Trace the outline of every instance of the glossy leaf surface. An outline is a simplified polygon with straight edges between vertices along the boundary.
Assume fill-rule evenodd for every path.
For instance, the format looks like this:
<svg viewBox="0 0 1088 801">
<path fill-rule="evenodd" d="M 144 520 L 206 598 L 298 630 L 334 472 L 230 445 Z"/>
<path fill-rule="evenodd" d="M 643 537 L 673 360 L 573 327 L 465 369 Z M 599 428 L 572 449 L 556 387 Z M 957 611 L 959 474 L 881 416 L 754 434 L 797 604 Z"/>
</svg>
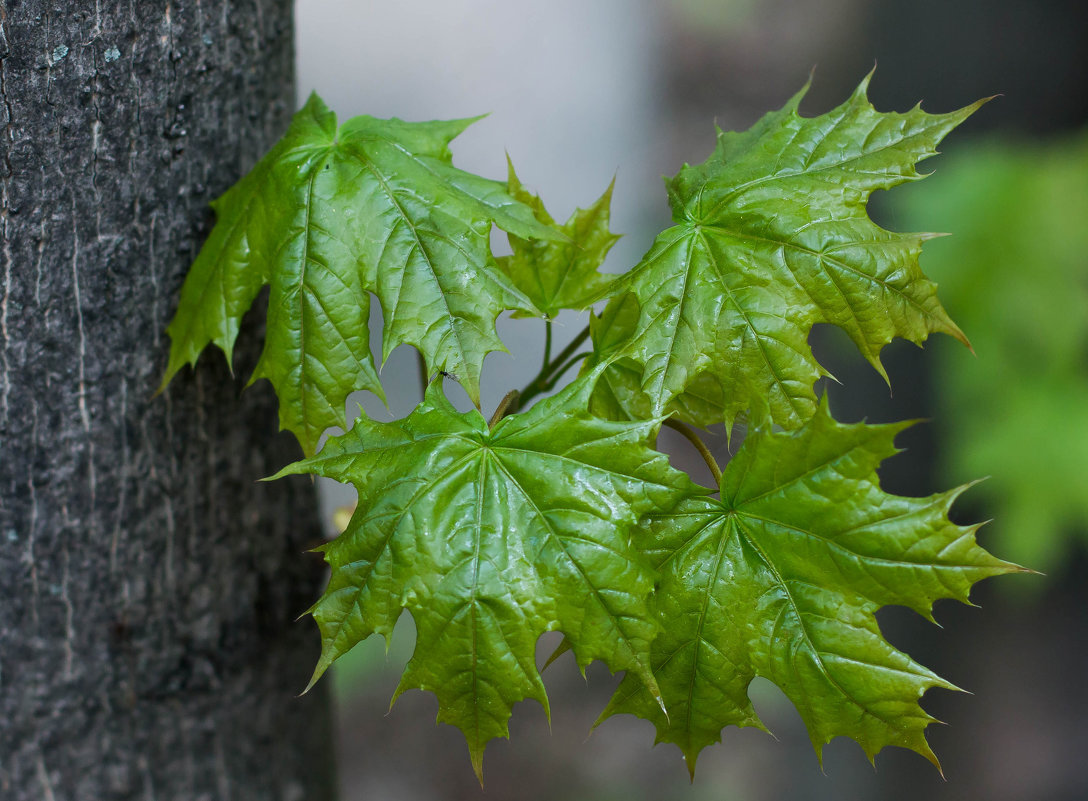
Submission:
<svg viewBox="0 0 1088 801">
<path fill-rule="evenodd" d="M 976 527 L 950 523 L 946 513 L 963 488 L 925 498 L 896 497 L 880 490 L 876 472 L 879 463 L 896 452 L 892 439 L 907 425 L 838 424 L 824 406 L 798 431 L 772 433 L 766 425 L 750 434 L 723 474 L 720 498 L 687 499 L 674 513 L 652 517 L 647 553 L 660 573 L 656 604 L 663 631 L 653 643 L 653 668 L 669 717 L 635 680 L 624 680 L 603 717 L 625 711 L 653 721 L 660 741 L 678 744 L 692 772 L 700 749 L 719 740 L 723 726 L 762 726 L 746 694 L 750 681 L 758 674 L 777 684 L 796 705 L 818 753 L 837 734 L 857 740 L 870 757 L 889 744 L 913 749 L 936 763 L 923 732 L 932 719 L 917 703 L 927 688 L 953 686 L 890 645 L 881 635 L 873 613 L 889 603 L 906 606 L 929 618 L 934 600 L 951 597 L 965 602 L 974 581 L 1019 569 L 988 554 L 975 542 Z"/>
<path fill-rule="evenodd" d="M 269 378 L 279 399 L 281 426 L 294 432 L 307 453 L 312 453 L 324 429 L 343 424 L 346 394 L 362 388 L 383 395 L 372 359 L 367 324 L 371 291 L 377 294 L 383 311 L 382 359 L 400 344 L 411 344 L 422 353 L 432 374 L 441 370 L 458 377 L 473 400 L 478 400 L 480 370 L 486 353 L 504 348 L 494 328 L 495 318 L 503 310 L 535 311 L 533 304 L 494 264 L 489 240 L 492 224 L 523 237 L 555 237 L 555 232 L 535 220 L 531 209 L 512 198 L 501 184 L 453 168 L 448 144 L 474 120 L 415 123 L 358 116 L 338 126 L 335 116 L 315 94 L 296 115 L 286 135 L 249 174 L 213 204 L 218 221 L 185 281 L 177 313 L 168 330 L 173 344 L 163 386 L 184 364 L 193 364 L 209 342 L 218 345 L 230 360 L 240 321 L 263 285 L 271 285 L 265 348 L 251 379 Z"/>
<path fill-rule="evenodd" d="M 815 118 L 801 117 L 797 110 L 805 90 L 744 133 L 718 132 L 716 149 L 704 164 L 683 167 L 667 184 L 675 225 L 660 234 L 640 263 L 617 283 L 614 294 L 633 293 L 641 313 L 625 355 L 641 369 L 641 387 L 656 414 L 709 374 L 721 388 L 721 418 L 727 425 L 755 403 L 768 405 L 775 423 L 794 429 L 812 414 L 816 404 L 813 383 L 823 374 L 806 341 L 814 323 L 831 323 L 844 328 L 869 362 L 884 374 L 878 357 L 883 346 L 897 336 L 919 343 L 936 330 L 966 340 L 938 302 L 934 286 L 921 272 L 917 260 L 925 234 L 888 233 L 870 220 L 865 207 L 871 192 L 920 178 L 914 164 L 934 154 L 937 143 L 980 104 L 946 114 L 929 114 L 916 107 L 905 114 L 876 112 L 866 97 L 867 78 L 844 105 Z"/>
<path fill-rule="evenodd" d="M 633 294 L 628 293 L 608 303 L 601 315 L 593 315 L 589 323 L 594 352 L 584 365 L 583 372 L 590 372 L 604 366 L 590 399 L 590 410 L 599 416 L 615 420 L 641 420 L 655 415 L 654 399 L 642 387 L 642 369 L 638 363 L 622 354 L 631 341 L 640 316 L 639 305 Z M 710 371 L 704 371 L 691 380 L 683 392 L 672 398 L 664 407 L 664 413 L 704 428 L 722 422 L 725 397 L 721 386 Z"/>
<path fill-rule="evenodd" d="M 396 693 L 415 687 L 433 691 L 440 701 L 439 719 L 462 729 L 478 774 L 487 741 L 506 734 L 511 707 L 522 698 L 534 698 L 547 708 L 547 699 L 535 662 L 536 639 L 546 630 L 563 630 L 582 666 L 595 659 L 645 680 L 650 698 L 659 696 L 648 658 L 657 625 L 646 605 L 654 574 L 630 538 L 639 516 L 668 508 L 697 488 L 644 443 L 655 422 L 617 423 L 591 418 L 584 413 L 588 383 L 585 379 L 522 414 L 504 418 L 491 431 L 477 412 L 457 413 L 434 383 L 423 403 L 404 420 L 388 424 L 360 418 L 349 433 L 329 441 L 319 455 L 288 467 L 282 474 L 310 472 L 356 485 L 359 505 L 345 533 L 322 550 L 333 571 L 326 592 L 311 611 L 321 630 L 323 649 L 314 680 L 335 660 L 375 631 L 389 637 L 403 607 L 411 611 L 417 627 L 416 649 Z"/>
</svg>

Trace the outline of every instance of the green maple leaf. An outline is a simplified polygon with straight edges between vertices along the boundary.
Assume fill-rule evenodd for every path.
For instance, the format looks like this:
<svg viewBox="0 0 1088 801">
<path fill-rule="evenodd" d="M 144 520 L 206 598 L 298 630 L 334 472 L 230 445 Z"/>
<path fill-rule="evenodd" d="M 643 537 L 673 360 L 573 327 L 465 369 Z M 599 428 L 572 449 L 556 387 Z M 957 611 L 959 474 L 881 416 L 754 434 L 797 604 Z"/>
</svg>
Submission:
<svg viewBox="0 0 1088 801">
<path fill-rule="evenodd" d="M 556 231 L 561 237 L 551 240 L 537 238 L 527 239 L 510 235 L 512 255 L 498 259 L 499 264 L 521 292 L 525 294 L 546 317 L 554 319 L 562 309 L 585 310 L 598 297 L 607 292 L 612 277 L 599 273 L 598 269 L 619 237 L 609 231 L 609 210 L 613 185 L 589 208 L 576 210 L 562 226 L 558 225 L 547 211 L 539 197 L 532 194 L 522 185 L 515 172 L 512 163 L 508 163 L 509 170 L 508 187 L 510 195 L 533 209 L 537 220 Z M 514 316 L 526 316 L 523 311 Z"/>
<path fill-rule="evenodd" d="M 193 364 L 209 342 L 218 345 L 230 360 L 240 321 L 263 285 L 271 284 L 266 343 L 251 380 L 269 378 L 280 401 L 280 425 L 296 434 L 306 453 L 312 453 L 324 429 L 344 423 L 344 400 L 349 393 L 362 388 L 383 395 L 372 359 L 367 325 L 370 291 L 377 294 L 383 310 L 382 360 L 399 344 L 413 344 L 423 355 L 432 374 L 440 370 L 457 376 L 473 400 L 478 402 L 480 369 L 486 353 L 505 349 L 495 330 L 495 317 L 503 310 L 535 311 L 533 305 L 496 266 L 488 244 L 492 224 L 522 237 L 553 237 L 557 234 L 534 219 L 532 210 L 510 196 L 503 185 L 453 168 L 449 145 L 474 119 L 412 123 L 359 116 L 337 126 L 336 116 L 313 94 L 280 142 L 244 178 L 213 204 L 218 221 L 185 280 L 177 313 L 167 330 L 173 342 L 163 387 L 184 364 Z"/>
<path fill-rule="evenodd" d="M 629 712 L 654 722 L 660 741 L 678 744 L 692 772 L 700 749 L 718 741 L 725 725 L 763 727 L 746 694 L 750 681 L 758 674 L 777 684 L 799 709 L 818 755 L 825 743 L 843 734 L 859 742 L 870 759 L 887 744 L 911 748 L 937 763 L 923 733 L 933 719 L 917 702 L 929 687 L 955 687 L 891 646 L 882 636 L 873 614 L 881 605 L 904 605 L 931 619 L 935 600 L 950 597 L 967 603 L 970 586 L 980 579 L 1021 569 L 993 557 L 975 543 L 975 527 L 950 523 L 946 513 L 964 487 L 925 498 L 898 497 L 881 491 L 876 472 L 879 463 L 896 452 L 894 436 L 911 423 L 884 425 L 838 424 L 823 403 L 808 423 L 797 431 L 772 433 L 767 425 L 751 433 L 722 475 L 720 499 L 694 498 L 684 501 L 673 513 L 652 517 L 647 552 L 660 573 L 656 604 L 663 630 L 653 644 L 653 668 L 668 714 L 667 718 L 636 681 L 624 679 L 603 716 Z"/>
<path fill-rule="evenodd" d="M 584 379 L 526 412 L 504 418 L 490 430 L 478 412 L 457 413 L 435 383 L 411 416 L 391 424 L 359 418 L 350 432 L 327 443 L 319 455 L 290 466 L 280 473 L 313 473 L 354 484 L 359 492 L 358 508 L 344 534 L 322 549 L 333 571 L 326 592 L 311 611 L 322 632 L 322 654 L 314 674 L 315 681 L 332 662 L 375 631 L 389 638 L 403 607 L 410 610 L 417 627 L 416 647 L 396 693 L 417 687 L 435 692 L 440 702 L 439 720 L 457 725 L 466 735 L 474 767 L 479 775 L 484 747 L 494 737 L 507 736 L 511 706 L 525 697 L 549 706 L 535 662 L 536 639 L 546 630 L 563 630 L 582 666 L 595 658 L 645 680 L 650 698 L 659 695 L 648 659 L 657 624 L 646 606 L 654 575 L 629 538 L 641 515 L 670 507 L 696 487 L 645 442 L 657 422 L 607 422 L 584 414 L 590 379 Z"/>
<path fill-rule="evenodd" d="M 806 342 L 814 323 L 832 323 L 843 328 L 882 376 L 879 352 L 895 335 L 920 344 L 934 330 L 967 341 L 936 300 L 935 285 L 922 274 L 917 261 L 925 235 L 886 232 L 867 217 L 866 204 L 872 192 L 920 178 L 915 163 L 935 154 L 938 142 L 983 102 L 946 114 L 928 114 L 917 107 L 904 114 L 877 112 L 867 100 L 867 77 L 847 102 L 825 115 L 805 119 L 796 110 L 808 87 L 745 133 L 718 132 L 716 149 L 704 164 L 685 167 L 666 183 L 676 225 L 662 232 L 639 264 L 615 283 L 612 294 L 633 293 L 641 315 L 623 355 L 641 369 L 641 386 L 658 414 L 689 388 L 710 378 L 721 388 L 721 419 L 728 425 L 754 402 L 767 403 L 775 423 L 793 429 L 810 416 L 816 404 L 813 384 L 824 373 Z"/>
</svg>

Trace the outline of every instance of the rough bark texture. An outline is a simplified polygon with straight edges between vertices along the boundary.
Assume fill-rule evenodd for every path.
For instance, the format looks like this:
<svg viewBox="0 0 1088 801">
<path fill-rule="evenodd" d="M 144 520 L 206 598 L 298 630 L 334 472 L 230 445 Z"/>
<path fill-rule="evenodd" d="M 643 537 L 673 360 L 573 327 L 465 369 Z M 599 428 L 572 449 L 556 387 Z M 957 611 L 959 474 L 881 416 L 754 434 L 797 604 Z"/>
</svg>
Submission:
<svg viewBox="0 0 1088 801">
<path fill-rule="evenodd" d="M 277 434 L 274 401 L 265 383 L 243 393 L 216 352 L 154 397 L 169 346 L 164 333 L 185 271 L 213 220 L 207 204 L 254 162 L 284 129 L 293 106 L 292 20 L 289 0 L 4 0 L 0 16 L 0 130 L 3 246 L 0 261 L 0 797 L 6 799 L 262 799 L 319 801 L 332 796 L 328 713 L 322 689 L 298 699 L 319 649 L 315 629 L 294 619 L 316 596 L 321 563 L 301 552 L 320 537 L 313 488 L 307 480 L 269 484 L 255 482 L 300 454 L 291 438 Z M 235 366 L 242 377 L 254 363 L 260 333 L 248 327 Z"/>
</svg>

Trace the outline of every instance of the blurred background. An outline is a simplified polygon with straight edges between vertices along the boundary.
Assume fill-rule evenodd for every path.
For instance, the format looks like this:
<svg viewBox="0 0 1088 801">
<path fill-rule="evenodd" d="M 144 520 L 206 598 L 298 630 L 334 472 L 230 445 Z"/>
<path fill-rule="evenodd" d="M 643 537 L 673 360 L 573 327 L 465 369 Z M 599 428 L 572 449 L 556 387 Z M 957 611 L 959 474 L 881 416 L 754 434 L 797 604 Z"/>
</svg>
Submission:
<svg viewBox="0 0 1088 801">
<path fill-rule="evenodd" d="M 884 351 L 892 392 L 839 331 L 820 326 L 811 337 L 819 357 L 841 382 L 827 387 L 836 416 L 843 420 L 929 418 L 898 440 L 908 448 L 881 471 L 886 490 L 918 496 L 989 475 L 956 506 L 962 522 L 993 518 L 979 539 L 998 555 L 1046 572 L 982 583 L 971 597 L 982 609 L 941 601 L 937 628 L 902 608 L 882 610 L 880 624 L 892 643 L 974 695 L 933 691 L 924 706 L 949 725 L 929 729 L 947 781 L 919 756 L 893 747 L 877 756 L 875 772 L 857 745 L 841 737 L 826 747 L 822 773 L 797 714 L 777 689 L 758 678 L 750 688 L 756 707 L 778 740 L 753 730 L 726 730 L 721 745 L 703 751 L 693 786 L 675 747 L 654 744 L 651 725 L 623 715 L 587 734 L 618 679 L 594 665 L 583 681 L 568 653 L 544 673 L 552 703 L 552 725 L 533 701 L 515 707 L 510 741 L 493 741 L 485 758 L 486 790 L 476 784 L 459 731 L 435 724 L 434 696 L 410 691 L 389 711 L 389 700 L 412 647 L 411 619 L 404 614 L 388 655 L 379 640 L 364 642 L 335 667 L 342 799 L 678 799 L 728 801 L 891 799 L 1084 801 L 1088 792 L 1088 336 L 1088 4 L 1059 0 L 565 0 L 531 3 L 490 0 L 401 0 L 396 3 L 300 0 L 296 4 L 299 101 L 314 89 L 344 118 L 361 113 L 418 120 L 491 113 L 453 144 L 458 166 L 502 180 L 508 152 L 523 180 L 559 219 L 596 199 L 615 176 L 612 229 L 624 235 L 604 268 L 619 273 L 633 265 L 670 218 L 660 178 L 710 154 L 714 125 L 741 130 L 786 101 L 817 68 L 801 112 L 817 115 L 840 103 L 876 63 L 870 97 L 879 110 L 905 110 L 921 99 L 927 111 L 948 111 L 984 96 L 1000 94 L 946 140 L 943 155 L 924 164 L 934 177 L 872 198 L 871 215 L 888 229 L 953 232 L 926 245 L 922 268 L 941 285 L 942 302 L 972 340 L 977 357 L 949 338 L 934 337 L 923 351 L 898 341 Z M 489 355 L 484 374 L 484 408 L 532 378 L 539 363 L 541 324 L 501 319 L 500 332 L 515 356 Z M 415 353 L 401 347 L 383 369 L 390 407 L 360 396 L 366 412 L 382 420 L 405 415 L 420 398 Z M 325 518 L 353 499 L 349 489 L 324 485 Z M 678 466 L 698 469 L 684 445 L 662 439 Z M 560 320 L 558 347 L 585 324 L 573 314 Z M 548 654 L 556 641 L 544 638 L 539 654 Z M 728 458 L 720 431 L 715 452 Z"/>
</svg>

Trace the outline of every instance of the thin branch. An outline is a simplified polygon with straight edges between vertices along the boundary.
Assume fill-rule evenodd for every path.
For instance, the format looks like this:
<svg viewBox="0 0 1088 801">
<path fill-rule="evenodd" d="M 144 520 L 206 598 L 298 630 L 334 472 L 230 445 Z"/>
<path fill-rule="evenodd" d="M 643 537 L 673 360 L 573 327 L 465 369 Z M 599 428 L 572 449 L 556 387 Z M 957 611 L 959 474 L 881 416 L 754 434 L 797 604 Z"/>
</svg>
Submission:
<svg viewBox="0 0 1088 801">
<path fill-rule="evenodd" d="M 552 373 L 546 385 L 546 389 L 551 389 L 555 384 L 569 369 L 588 357 L 592 355 L 592 351 L 583 351 L 573 356 L 563 365 L 555 369 Z"/>
<path fill-rule="evenodd" d="M 536 377 L 521 390 L 520 406 L 524 407 L 532 398 L 549 389 L 553 378 L 557 377 L 556 368 L 562 365 L 567 369 L 566 363 L 589 336 L 590 331 L 587 325 L 557 356 L 544 365 Z"/>
<path fill-rule="evenodd" d="M 556 357 L 552 363 L 559 363 L 568 358 L 573 354 L 590 335 L 590 329 L 588 325 L 571 340 L 571 341 Z"/>
<path fill-rule="evenodd" d="M 722 476 L 721 470 L 707 446 L 690 427 L 679 421 L 672 418 L 664 419 L 664 424 L 683 435 L 698 451 L 708 466 L 714 478 L 716 485 L 720 487 Z"/>
</svg>

